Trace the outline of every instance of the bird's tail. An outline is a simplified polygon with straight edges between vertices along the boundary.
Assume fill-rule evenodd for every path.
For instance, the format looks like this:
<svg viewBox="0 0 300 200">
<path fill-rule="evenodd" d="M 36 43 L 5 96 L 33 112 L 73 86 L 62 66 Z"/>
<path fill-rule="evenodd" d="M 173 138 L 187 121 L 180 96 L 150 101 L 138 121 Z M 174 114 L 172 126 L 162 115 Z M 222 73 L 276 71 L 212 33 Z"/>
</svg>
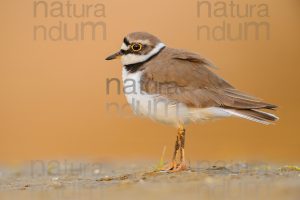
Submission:
<svg viewBox="0 0 300 200">
<path fill-rule="evenodd" d="M 276 116 L 272 114 L 258 110 L 254 109 L 226 109 L 227 112 L 234 116 L 242 118 L 256 122 L 268 125 L 275 121 L 277 121 L 279 118 Z"/>
</svg>

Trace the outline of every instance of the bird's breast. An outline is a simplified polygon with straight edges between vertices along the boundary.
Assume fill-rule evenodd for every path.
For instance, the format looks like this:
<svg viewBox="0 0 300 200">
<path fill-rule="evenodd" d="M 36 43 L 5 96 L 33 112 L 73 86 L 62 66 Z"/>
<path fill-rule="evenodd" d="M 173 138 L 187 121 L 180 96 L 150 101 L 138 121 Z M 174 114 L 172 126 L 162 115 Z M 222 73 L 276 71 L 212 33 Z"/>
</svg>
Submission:
<svg viewBox="0 0 300 200">
<path fill-rule="evenodd" d="M 177 125 L 179 121 L 186 121 L 185 116 L 186 118 L 187 107 L 183 104 L 177 103 L 158 94 L 149 94 L 142 90 L 141 83 L 141 79 L 143 75 L 143 71 L 139 71 L 132 73 L 128 72 L 124 66 L 122 73 L 123 85 L 123 91 L 125 95 L 128 102 L 132 108 L 135 114 L 139 115 L 146 116 L 154 120 L 165 123 Z"/>
</svg>

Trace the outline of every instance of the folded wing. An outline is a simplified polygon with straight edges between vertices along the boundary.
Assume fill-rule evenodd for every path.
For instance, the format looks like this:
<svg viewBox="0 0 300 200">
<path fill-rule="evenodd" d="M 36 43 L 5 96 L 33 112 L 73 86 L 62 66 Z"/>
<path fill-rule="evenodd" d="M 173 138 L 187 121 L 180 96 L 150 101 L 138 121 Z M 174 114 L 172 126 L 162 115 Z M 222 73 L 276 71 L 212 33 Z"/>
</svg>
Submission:
<svg viewBox="0 0 300 200">
<path fill-rule="evenodd" d="M 253 113 L 255 109 L 273 109 L 278 107 L 272 104 L 266 103 L 257 98 L 244 93 L 236 89 L 223 79 L 208 69 L 210 67 L 214 67 L 214 65 L 199 55 L 182 50 L 172 49 L 169 48 L 168 51 L 162 51 L 160 54 L 160 59 L 157 59 L 149 64 L 145 69 L 142 79 L 142 90 L 151 94 L 159 94 L 175 101 L 184 103 L 190 107 L 196 108 L 219 107 L 234 110 L 252 110 L 243 113 L 262 116 L 264 115 L 260 113 Z"/>
</svg>

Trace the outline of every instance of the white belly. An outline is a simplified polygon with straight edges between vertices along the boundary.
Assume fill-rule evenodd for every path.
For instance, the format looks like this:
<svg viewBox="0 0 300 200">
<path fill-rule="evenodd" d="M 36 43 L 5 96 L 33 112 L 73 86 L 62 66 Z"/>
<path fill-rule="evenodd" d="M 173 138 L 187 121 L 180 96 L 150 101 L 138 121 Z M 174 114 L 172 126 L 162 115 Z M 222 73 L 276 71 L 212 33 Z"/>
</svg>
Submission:
<svg viewBox="0 0 300 200">
<path fill-rule="evenodd" d="M 122 75 L 124 87 L 124 93 L 126 97 L 128 102 L 132 108 L 135 114 L 139 115 L 146 116 L 156 121 L 164 123 L 171 124 L 176 126 L 180 124 L 186 124 L 193 121 L 195 122 L 199 121 L 206 120 L 218 117 L 225 117 L 230 114 L 226 112 L 223 109 L 214 107 L 202 109 L 189 108 L 184 104 L 179 102 L 175 102 L 168 99 L 157 94 L 148 94 L 142 91 L 141 92 L 140 82 L 143 71 L 139 71 L 134 73 L 128 73 L 124 67 L 123 68 Z"/>
</svg>

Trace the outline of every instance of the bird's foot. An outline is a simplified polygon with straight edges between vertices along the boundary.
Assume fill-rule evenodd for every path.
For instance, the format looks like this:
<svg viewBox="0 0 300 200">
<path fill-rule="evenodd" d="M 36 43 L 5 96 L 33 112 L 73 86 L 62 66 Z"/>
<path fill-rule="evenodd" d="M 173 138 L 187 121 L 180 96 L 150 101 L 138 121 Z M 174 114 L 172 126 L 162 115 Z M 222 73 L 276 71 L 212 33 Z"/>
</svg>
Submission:
<svg viewBox="0 0 300 200">
<path fill-rule="evenodd" d="M 176 168 L 171 169 L 170 173 L 171 172 L 175 172 L 184 171 L 188 170 L 188 167 L 186 163 L 185 162 L 181 162 L 179 163 L 174 167 Z"/>
<path fill-rule="evenodd" d="M 185 162 L 182 162 L 178 163 L 175 161 L 172 162 L 164 166 L 160 169 L 158 170 L 161 172 L 170 172 L 168 173 L 183 171 L 187 170 L 188 168 Z"/>
</svg>

